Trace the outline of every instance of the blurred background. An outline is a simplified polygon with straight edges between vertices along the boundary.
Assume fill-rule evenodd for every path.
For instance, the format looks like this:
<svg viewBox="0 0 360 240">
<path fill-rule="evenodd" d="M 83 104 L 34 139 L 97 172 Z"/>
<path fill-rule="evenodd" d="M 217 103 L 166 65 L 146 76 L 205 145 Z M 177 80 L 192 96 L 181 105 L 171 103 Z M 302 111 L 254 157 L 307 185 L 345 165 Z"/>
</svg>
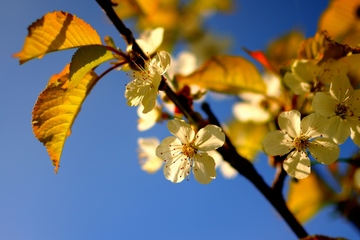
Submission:
<svg viewBox="0 0 360 240">
<path fill-rule="evenodd" d="M 31 125 L 31 112 L 38 95 L 45 87 L 50 76 L 61 71 L 71 58 L 73 50 L 48 54 L 40 60 L 36 59 L 20 66 L 17 59 L 12 58 L 12 54 L 21 51 L 27 32 L 27 27 L 46 13 L 58 10 L 69 12 L 88 22 L 102 38 L 107 35 L 112 36 L 119 46 L 125 46 L 122 39 L 95 1 L 70 1 L 21 0 L 0 2 L 0 12 L 1 16 L 0 61 L 2 72 L 0 94 L 1 113 L 0 122 L 0 239 L 18 240 L 27 239 L 219 239 L 297 239 L 294 234 L 272 207 L 248 181 L 240 176 L 230 180 L 224 178 L 221 174 L 210 185 L 201 185 L 192 178 L 179 184 L 173 184 L 165 179 L 161 171 L 154 174 L 149 174 L 141 170 L 137 154 L 137 138 L 157 136 L 160 140 L 169 135 L 165 124 L 160 124 L 145 132 L 138 132 L 136 108 L 127 107 L 124 95 L 124 85 L 130 80 L 124 72 L 113 71 L 99 82 L 85 101 L 72 129 L 72 135 L 67 139 L 63 153 L 59 173 L 55 175 L 45 148 L 33 135 Z M 218 35 L 231 40 L 226 53 L 248 57 L 241 47 L 253 50 L 265 49 L 271 41 L 293 29 L 301 30 L 307 38 L 314 35 L 320 15 L 327 7 L 329 1 L 293 0 L 268 1 L 262 0 L 236 0 L 231 10 L 218 13 L 208 12 L 203 25 Z M 327 207 L 304 225 L 309 234 L 323 234 L 328 236 L 358 239 L 360 234 L 331 207 Z M 214 95 L 207 97 L 222 122 L 230 118 L 233 99 Z M 269 184 L 272 180 L 276 170 L 268 166 L 267 158 L 260 154 L 254 164 Z M 175 49 L 175 53 L 183 49 L 181 45 Z M 128 21 L 128 26 L 134 26 L 134 21 Z M 138 36 L 140 32 L 134 31 L 134 35 Z"/>
</svg>

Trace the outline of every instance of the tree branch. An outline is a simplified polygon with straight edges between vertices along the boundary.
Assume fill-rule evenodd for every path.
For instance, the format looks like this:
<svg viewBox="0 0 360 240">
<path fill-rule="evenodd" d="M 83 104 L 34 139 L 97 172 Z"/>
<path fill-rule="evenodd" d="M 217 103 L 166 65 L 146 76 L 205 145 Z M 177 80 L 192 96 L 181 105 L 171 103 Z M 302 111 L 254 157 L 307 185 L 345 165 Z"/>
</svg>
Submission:
<svg viewBox="0 0 360 240">
<path fill-rule="evenodd" d="M 228 137 L 226 137 L 226 141 L 223 147 L 218 149 L 219 153 L 223 156 L 223 158 L 231 164 L 237 171 L 251 182 L 263 195 L 273 206 L 283 218 L 297 236 L 299 238 L 303 238 L 309 236 L 303 227 L 297 220 L 288 208 L 284 199 L 282 195 L 278 190 L 270 188 L 263 179 L 258 173 L 254 167 L 249 161 L 238 154 L 235 147 L 232 144 Z M 220 126 L 220 123 L 212 112 L 208 104 L 204 103 L 202 106 L 202 108 L 209 118 L 210 123 Z"/>
<path fill-rule="evenodd" d="M 113 8 L 114 4 L 109 0 L 96 0 L 96 1 L 100 6 L 112 22 L 116 28 L 125 40 L 126 41 L 128 45 L 132 45 L 132 50 L 140 55 L 144 60 L 148 60 L 148 57 L 137 44 L 134 38 L 131 30 L 126 27 L 122 21 L 117 15 Z"/>
<path fill-rule="evenodd" d="M 239 155 L 229 139 L 227 137 L 224 146 L 218 149 L 219 153 L 242 175 L 254 184 L 254 185 L 274 207 L 284 219 L 297 236 L 300 238 L 306 237 L 308 234 L 291 213 L 287 207 L 281 193 L 270 188 L 259 174 L 251 163 L 246 159 Z M 126 27 L 116 14 L 113 8 L 113 5 L 110 0 L 96 0 L 120 33 L 124 38 L 128 44 L 132 44 L 134 52 L 139 54 L 145 61 L 148 58 L 136 43 L 133 37 L 131 30 Z M 193 118 L 193 120 L 197 121 L 197 124 L 202 125 L 202 119 L 196 117 L 196 113 L 190 109 L 180 101 L 177 100 L 175 95 L 168 86 L 162 85 L 164 91 L 172 97 L 175 104 L 183 111 L 185 116 Z M 210 109 L 209 105 L 205 103 L 202 108 L 208 116 L 211 124 L 220 126 L 220 124 Z M 161 84 L 167 84 L 163 79 Z"/>
</svg>

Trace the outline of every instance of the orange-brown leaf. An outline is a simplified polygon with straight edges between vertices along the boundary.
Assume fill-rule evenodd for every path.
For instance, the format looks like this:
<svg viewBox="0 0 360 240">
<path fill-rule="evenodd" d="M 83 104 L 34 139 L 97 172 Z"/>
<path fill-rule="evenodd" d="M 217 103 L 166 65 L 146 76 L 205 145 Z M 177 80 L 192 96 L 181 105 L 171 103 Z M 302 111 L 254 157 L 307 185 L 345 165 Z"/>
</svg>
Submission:
<svg viewBox="0 0 360 240">
<path fill-rule="evenodd" d="M 360 4 L 360 0 L 331 0 L 327 9 L 323 13 L 320 19 L 318 24 L 318 28 L 320 31 L 325 30 L 329 33 L 330 37 L 335 40 L 344 44 L 347 44 L 351 46 L 357 46 L 360 42 L 360 23 L 359 19 L 360 15 L 359 8 Z"/>
<path fill-rule="evenodd" d="M 296 58 L 297 57 L 297 53 L 299 46 L 304 39 L 304 36 L 301 32 L 294 30 L 285 34 L 285 35 L 281 36 L 270 43 L 266 51 L 266 55 L 268 59 L 273 65 L 274 67 L 279 68 L 280 68 L 286 64 L 291 60 Z"/>
<path fill-rule="evenodd" d="M 257 68 L 250 62 L 242 57 L 234 56 L 215 56 L 208 60 L 197 70 L 190 75 L 186 76 L 177 76 L 177 80 L 181 86 L 194 84 L 207 89 L 218 92 L 230 94 L 237 94 L 244 91 L 249 92 L 264 93 L 266 90 L 266 86 Z"/>
<path fill-rule="evenodd" d="M 322 31 L 317 33 L 313 38 L 307 39 L 303 41 L 299 49 L 298 58 L 303 59 L 311 59 L 319 61 L 325 61 L 329 59 L 337 59 L 341 58 L 350 54 L 356 54 L 360 53 L 360 48 L 353 48 L 348 45 L 336 42 L 331 39 L 326 31 Z"/>
<path fill-rule="evenodd" d="M 314 173 L 311 173 L 307 178 L 299 180 L 298 182 L 291 182 L 290 184 L 287 203 L 289 208 L 299 221 L 303 223 L 307 221 L 312 217 L 323 207 L 327 204 L 329 204 L 332 199 L 332 192 L 326 184 Z"/>
<path fill-rule="evenodd" d="M 28 28 L 28 36 L 27 36 L 22 50 L 13 56 L 19 59 L 20 64 L 37 57 L 41 57 L 45 54 L 55 51 L 68 49 L 88 45 L 97 44 L 101 44 L 100 36 L 97 33 L 92 27 L 81 19 L 69 13 L 58 11 L 48 13 L 38 20 L 31 24 Z"/>
<path fill-rule="evenodd" d="M 97 77 L 95 73 L 91 71 L 80 81 L 76 88 L 67 88 L 69 80 L 69 65 L 67 65 L 62 72 L 51 77 L 46 88 L 39 96 L 32 112 L 32 119 L 33 131 L 37 139 L 44 144 L 55 167 L 55 173 L 57 173 L 63 148 L 67 137 L 70 133 L 72 125 L 81 108 L 83 102 L 89 93 L 93 86 Z"/>
</svg>

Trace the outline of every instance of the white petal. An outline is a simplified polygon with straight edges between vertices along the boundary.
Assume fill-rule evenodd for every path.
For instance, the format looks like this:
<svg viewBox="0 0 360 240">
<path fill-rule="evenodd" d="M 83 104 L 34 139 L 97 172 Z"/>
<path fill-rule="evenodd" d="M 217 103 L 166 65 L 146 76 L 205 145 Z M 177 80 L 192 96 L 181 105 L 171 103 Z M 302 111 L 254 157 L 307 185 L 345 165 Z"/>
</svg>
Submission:
<svg viewBox="0 0 360 240">
<path fill-rule="evenodd" d="M 359 89 L 352 91 L 352 95 L 347 105 L 349 107 L 348 112 L 348 116 L 346 116 L 347 119 L 352 120 L 357 122 L 357 124 L 360 124 L 360 89 Z"/>
<path fill-rule="evenodd" d="M 167 70 L 170 67 L 171 57 L 169 53 L 165 51 L 160 51 L 151 61 L 149 65 L 150 69 L 151 67 L 153 71 L 161 75 L 163 75 Z"/>
<path fill-rule="evenodd" d="M 166 162 L 164 166 L 163 171 L 165 178 L 169 180 L 174 183 L 178 183 L 182 181 L 189 175 L 190 171 L 190 163 L 187 157 L 183 155 L 178 157 L 178 158 L 173 160 L 167 161 Z"/>
<path fill-rule="evenodd" d="M 152 158 L 148 158 L 141 166 L 141 168 L 142 170 L 147 172 L 148 173 L 154 173 L 158 171 L 162 166 L 164 162 L 163 160 L 157 157 L 150 157 Z"/>
<path fill-rule="evenodd" d="M 309 137 L 309 138 L 313 138 L 326 135 L 325 132 L 327 128 L 328 123 L 328 119 L 317 113 L 312 113 L 304 118 L 301 122 L 301 127 L 302 133 Z"/>
<path fill-rule="evenodd" d="M 188 52 L 184 51 L 180 53 L 179 52 L 178 58 L 177 71 L 175 72 L 185 76 L 190 74 L 195 70 L 197 66 L 196 59 L 196 55 L 191 52 Z"/>
<path fill-rule="evenodd" d="M 293 144 L 293 140 L 287 135 L 280 131 L 272 131 L 267 134 L 264 138 L 263 142 L 264 150 L 268 155 L 273 156 L 280 156 L 290 152 L 294 147 Z"/>
<path fill-rule="evenodd" d="M 166 161 L 178 158 L 179 155 L 182 155 L 182 144 L 180 141 L 180 140 L 173 136 L 171 136 L 162 140 L 161 144 L 156 148 L 156 156 Z"/>
<path fill-rule="evenodd" d="M 208 151 L 207 154 L 213 158 L 215 162 L 216 168 L 218 168 L 224 161 L 222 155 L 215 150 L 210 150 L 212 151 Z"/>
<path fill-rule="evenodd" d="M 331 97 L 332 96 L 328 93 L 322 92 L 317 92 L 314 97 L 313 99 L 312 106 L 314 109 L 314 111 L 324 116 L 325 117 L 330 117 L 334 115 L 335 113 L 336 105 L 337 103 L 335 99 Z"/>
<path fill-rule="evenodd" d="M 225 135 L 221 128 L 217 126 L 209 124 L 205 127 L 199 130 L 195 137 L 195 141 L 194 144 L 196 148 L 203 151 L 207 151 L 214 150 L 224 145 L 225 139 Z"/>
<path fill-rule="evenodd" d="M 176 119 L 168 121 L 167 126 L 170 132 L 175 136 L 179 138 L 182 143 L 187 144 L 188 144 L 194 139 L 195 133 L 192 129 L 190 125 L 185 122 L 185 121 L 177 119 Z"/>
<path fill-rule="evenodd" d="M 158 145 L 160 144 L 158 139 L 156 138 L 140 138 L 138 139 L 139 151 L 139 157 L 141 165 L 142 170 L 143 170 L 149 173 L 153 173 L 159 170 L 161 167 L 164 161 L 156 156 L 155 152 Z"/>
<path fill-rule="evenodd" d="M 202 153 L 200 154 L 196 154 L 194 158 L 194 162 L 193 171 L 195 178 L 197 181 L 203 184 L 207 184 L 211 182 L 212 180 L 216 178 L 216 174 L 215 165 L 214 159 L 206 153 Z"/>
<path fill-rule="evenodd" d="M 256 122 L 264 122 L 268 121 L 271 117 L 270 113 L 263 108 L 259 105 L 252 104 L 244 102 L 239 102 L 241 103 L 236 103 L 233 107 L 233 113 L 236 119 L 243 122 L 251 121 Z"/>
<path fill-rule="evenodd" d="M 142 113 L 146 114 L 147 113 L 154 109 L 154 108 L 156 104 L 157 94 L 158 90 L 153 87 L 148 87 L 146 92 L 145 93 L 141 102 L 144 109 L 143 109 Z"/>
<path fill-rule="evenodd" d="M 141 102 L 143 98 L 143 95 L 139 94 L 139 87 L 138 89 L 139 80 L 136 79 L 126 85 L 125 96 L 125 97 L 127 100 L 127 105 L 130 106 L 138 106 Z"/>
<path fill-rule="evenodd" d="M 339 154 L 340 150 L 337 144 L 330 139 L 326 138 L 317 138 L 309 144 L 308 150 L 314 157 L 318 162 L 325 164 L 331 164 L 338 159 Z"/>
<path fill-rule="evenodd" d="M 299 111 L 295 110 L 290 110 L 292 111 L 282 112 L 279 116 L 278 121 L 280 129 L 286 134 L 293 138 L 300 136 L 301 131 L 300 130 L 300 118 L 301 116 Z"/>
<path fill-rule="evenodd" d="M 224 160 L 220 166 L 220 171 L 224 177 L 224 178 L 229 179 L 235 178 L 238 174 L 237 170 L 233 168 L 230 164 L 231 163 L 229 163 L 225 161 Z"/>
<path fill-rule="evenodd" d="M 360 122 L 359 120 L 357 121 L 351 121 L 351 122 L 349 121 L 351 132 L 351 138 L 356 145 L 360 146 Z"/>
<path fill-rule="evenodd" d="M 294 178 L 301 179 L 306 178 L 310 173 L 310 161 L 308 157 L 307 157 L 305 153 L 301 153 L 297 151 L 293 151 L 287 158 L 283 163 L 283 167 L 286 172 L 292 177 Z"/>
<path fill-rule="evenodd" d="M 138 38 L 136 41 L 139 46 L 146 54 L 150 55 L 155 52 L 157 48 L 161 45 L 163 39 L 164 29 L 162 28 L 156 28 L 152 30 L 147 30 L 142 33 L 139 40 Z"/>
<path fill-rule="evenodd" d="M 141 152 L 148 156 L 156 156 L 155 151 L 155 150 L 159 145 L 160 143 L 158 139 L 156 138 L 139 138 L 138 140 L 138 144 Z"/>
<path fill-rule="evenodd" d="M 340 144 L 344 143 L 347 138 L 349 137 L 350 133 L 350 126 L 348 122 L 349 121 L 344 120 L 337 116 L 334 116 L 330 118 L 329 117 L 326 132 L 326 136 L 334 140 L 335 143 Z"/>
<path fill-rule="evenodd" d="M 305 61 L 297 61 L 293 64 L 292 69 L 292 71 L 298 79 L 299 79 L 303 82 L 307 82 L 312 83 L 317 75 L 320 69 L 318 66 L 311 62 Z"/>
<path fill-rule="evenodd" d="M 139 117 L 138 122 L 138 126 L 137 126 L 139 131 L 144 131 L 149 129 L 154 126 L 159 119 L 160 119 L 161 111 L 161 110 L 158 105 L 154 104 L 157 105 L 149 112 L 145 114 L 143 113 L 142 112 L 144 108 L 141 104 L 137 109 L 137 113 Z"/>
<path fill-rule="evenodd" d="M 306 93 L 310 92 L 311 88 L 311 84 L 307 82 L 302 81 L 293 74 L 294 73 L 287 73 L 285 74 L 284 79 L 283 78 L 285 84 L 296 94 L 298 95 L 302 95 Z"/>
<path fill-rule="evenodd" d="M 332 59 L 328 60 L 321 65 L 321 70 L 319 73 L 321 82 L 326 84 L 330 84 L 334 79 L 336 77 L 339 75 L 343 74 L 343 75 L 347 74 L 348 68 L 347 64 L 343 63 L 345 62 L 334 60 L 335 59 Z"/>
<path fill-rule="evenodd" d="M 338 75 L 332 82 L 330 88 L 330 93 L 338 102 L 339 103 L 343 102 L 345 98 L 346 98 L 350 95 L 352 95 L 353 89 L 350 83 L 349 79 L 346 74 L 341 74 L 343 75 Z"/>
</svg>

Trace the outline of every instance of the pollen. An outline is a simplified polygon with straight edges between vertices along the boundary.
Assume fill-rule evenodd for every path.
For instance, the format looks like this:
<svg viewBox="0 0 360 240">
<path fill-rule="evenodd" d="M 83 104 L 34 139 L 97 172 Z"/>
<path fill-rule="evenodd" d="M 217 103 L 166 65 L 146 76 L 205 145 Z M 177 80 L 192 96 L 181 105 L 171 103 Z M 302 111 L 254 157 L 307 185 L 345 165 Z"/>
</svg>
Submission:
<svg viewBox="0 0 360 240">
<path fill-rule="evenodd" d="M 182 147 L 182 153 L 186 156 L 191 159 L 193 159 L 193 158 L 197 152 L 197 150 L 190 145 L 186 144 L 185 143 Z"/>
<path fill-rule="evenodd" d="M 297 151 L 304 151 L 308 148 L 309 144 L 309 137 L 304 135 L 299 136 L 301 137 L 296 137 L 293 142 L 294 146 L 295 147 Z"/>
<path fill-rule="evenodd" d="M 348 107 L 346 105 L 342 104 L 338 104 L 336 105 L 335 114 L 343 119 L 346 119 L 344 118 L 348 115 L 347 113 L 348 111 Z"/>
</svg>

